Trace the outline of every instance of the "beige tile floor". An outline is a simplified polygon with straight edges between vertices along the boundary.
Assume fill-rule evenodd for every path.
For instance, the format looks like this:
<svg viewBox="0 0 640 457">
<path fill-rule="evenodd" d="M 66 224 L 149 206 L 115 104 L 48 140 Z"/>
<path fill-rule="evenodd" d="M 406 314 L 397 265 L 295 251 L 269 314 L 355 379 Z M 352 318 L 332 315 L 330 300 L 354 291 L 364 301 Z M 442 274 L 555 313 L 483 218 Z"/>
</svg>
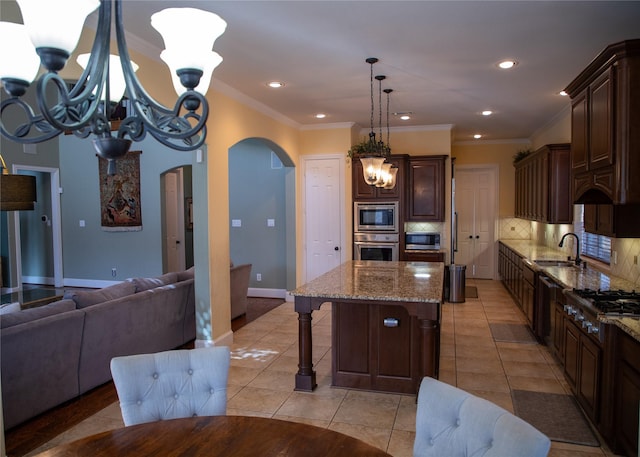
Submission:
<svg viewBox="0 0 640 457">
<path fill-rule="evenodd" d="M 397 457 L 411 456 L 415 430 L 416 396 L 356 391 L 330 387 L 331 359 L 331 313 L 329 304 L 313 314 L 313 351 L 318 387 L 313 393 L 294 392 L 294 375 L 297 370 L 297 319 L 292 303 L 286 303 L 239 330 L 234 336 L 228 391 L 228 414 L 263 416 L 308 423 L 354 436 L 378 447 Z M 544 346 L 535 344 L 495 343 L 491 335 L 489 323 L 524 323 L 524 317 L 499 281 L 469 280 L 466 285 L 477 285 L 479 298 L 469 298 L 463 303 L 444 305 L 441 340 L 441 365 L 440 379 L 494 402 L 512 412 L 511 389 L 518 389 L 560 393 L 570 393 L 558 366 Z M 123 426 L 117 402 L 56 438 L 30 455 L 56 445 L 106 430 Z M 552 442 L 550 457 L 575 456 L 584 457 L 613 455 L 606 449 Z"/>
</svg>

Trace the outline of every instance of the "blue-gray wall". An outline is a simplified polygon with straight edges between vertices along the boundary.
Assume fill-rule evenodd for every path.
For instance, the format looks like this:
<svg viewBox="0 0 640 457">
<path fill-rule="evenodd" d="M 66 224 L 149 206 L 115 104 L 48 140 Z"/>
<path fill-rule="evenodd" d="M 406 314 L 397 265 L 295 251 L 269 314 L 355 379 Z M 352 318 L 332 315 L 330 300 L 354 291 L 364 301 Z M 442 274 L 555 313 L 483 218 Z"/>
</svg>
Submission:
<svg viewBox="0 0 640 457">
<path fill-rule="evenodd" d="M 293 218 L 288 218 L 288 208 L 287 183 L 294 175 L 294 167 L 284 167 L 271 148 L 261 140 L 249 139 L 234 145 L 229 151 L 229 213 L 230 223 L 234 220 L 241 220 L 241 227 L 230 227 L 230 258 L 236 265 L 247 263 L 253 264 L 250 284 L 251 288 L 287 289 L 288 283 L 287 254 L 291 247 L 286 235 L 293 232 L 287 226 Z M 271 228 L 267 225 L 267 219 L 273 219 L 276 225 Z M 262 281 L 257 281 L 256 276 L 259 272 L 262 276 Z"/>
<path fill-rule="evenodd" d="M 132 144 L 131 151 L 142 151 L 140 163 L 142 230 L 137 232 L 109 232 L 101 230 L 100 221 L 98 160 L 91 139 L 80 139 L 70 134 L 60 138 L 60 173 L 63 192 L 61 196 L 63 252 L 63 263 L 65 282 L 80 280 L 121 280 L 135 276 L 154 276 L 162 273 L 162 201 L 161 174 L 170 169 L 191 164 L 193 153 L 176 151 L 163 146 L 149 136 L 143 142 Z M 112 268 L 117 268 L 117 276 L 112 278 Z M 85 227 L 80 227 L 80 220 L 85 221 Z M 196 165 L 204 167 L 204 163 Z"/>
</svg>

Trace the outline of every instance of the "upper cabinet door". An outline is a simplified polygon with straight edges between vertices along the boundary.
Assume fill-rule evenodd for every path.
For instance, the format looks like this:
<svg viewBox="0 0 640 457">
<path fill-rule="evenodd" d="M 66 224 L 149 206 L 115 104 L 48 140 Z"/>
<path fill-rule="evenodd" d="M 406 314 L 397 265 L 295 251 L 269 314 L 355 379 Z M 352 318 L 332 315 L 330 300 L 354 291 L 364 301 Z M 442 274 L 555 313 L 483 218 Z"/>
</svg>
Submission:
<svg viewBox="0 0 640 457">
<path fill-rule="evenodd" d="M 589 136 L 590 140 L 589 169 L 592 170 L 598 168 L 612 165 L 614 162 L 613 130 L 614 118 L 612 102 L 613 98 L 612 93 L 614 83 L 613 80 L 613 69 L 611 68 L 600 77 L 591 85 L 590 106 L 590 111 Z"/>
<path fill-rule="evenodd" d="M 408 202 L 407 215 L 406 219 L 409 221 L 444 221 L 445 213 L 445 162 L 446 156 L 421 156 L 419 157 L 410 157 L 408 169 Z"/>
<path fill-rule="evenodd" d="M 587 103 L 587 91 L 585 90 L 572 101 L 572 119 L 571 123 L 572 129 L 571 158 L 571 167 L 573 173 L 583 172 L 588 170 L 588 136 Z"/>
</svg>

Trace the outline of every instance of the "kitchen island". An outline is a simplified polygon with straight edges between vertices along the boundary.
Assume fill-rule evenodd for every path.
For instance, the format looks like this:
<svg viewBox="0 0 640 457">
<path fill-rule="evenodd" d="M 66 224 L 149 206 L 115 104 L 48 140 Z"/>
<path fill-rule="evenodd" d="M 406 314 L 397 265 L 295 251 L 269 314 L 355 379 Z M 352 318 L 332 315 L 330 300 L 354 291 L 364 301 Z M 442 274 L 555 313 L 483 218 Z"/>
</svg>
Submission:
<svg viewBox="0 0 640 457">
<path fill-rule="evenodd" d="M 323 303 L 332 303 L 332 385 L 360 389 L 407 393 L 416 393 L 421 379 L 425 376 L 437 377 L 438 371 L 441 306 L 443 298 L 444 264 L 440 262 L 348 261 L 338 267 L 291 292 L 295 299 L 295 310 L 299 316 L 299 367 L 295 380 L 295 390 L 312 391 L 316 386 L 316 375 L 312 363 L 312 312 L 319 309 Z"/>
</svg>

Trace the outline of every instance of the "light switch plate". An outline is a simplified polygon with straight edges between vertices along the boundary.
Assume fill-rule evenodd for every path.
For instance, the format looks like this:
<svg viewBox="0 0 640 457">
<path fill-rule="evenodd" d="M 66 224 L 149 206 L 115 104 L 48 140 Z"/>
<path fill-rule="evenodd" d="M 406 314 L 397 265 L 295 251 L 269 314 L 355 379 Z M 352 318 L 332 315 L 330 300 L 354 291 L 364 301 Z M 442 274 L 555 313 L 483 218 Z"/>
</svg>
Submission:
<svg viewBox="0 0 640 457">
<path fill-rule="evenodd" d="M 239 219 L 233 219 L 232 222 L 232 227 L 241 227 L 241 220 Z"/>
</svg>

